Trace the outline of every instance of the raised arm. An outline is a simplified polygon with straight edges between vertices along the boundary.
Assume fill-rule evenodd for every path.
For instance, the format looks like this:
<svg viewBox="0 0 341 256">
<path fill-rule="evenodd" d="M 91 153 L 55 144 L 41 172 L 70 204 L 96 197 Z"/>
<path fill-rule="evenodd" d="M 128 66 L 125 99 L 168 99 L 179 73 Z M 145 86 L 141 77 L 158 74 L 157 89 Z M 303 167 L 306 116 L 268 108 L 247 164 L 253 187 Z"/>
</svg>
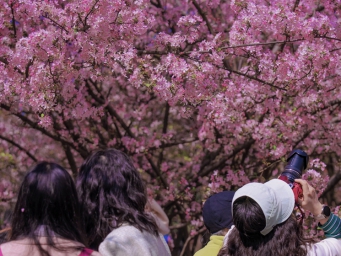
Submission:
<svg viewBox="0 0 341 256">
<path fill-rule="evenodd" d="M 169 226 L 169 220 L 167 216 L 161 207 L 154 199 L 149 199 L 146 206 L 146 211 L 150 212 L 154 217 L 159 230 L 163 235 L 169 234 L 170 231 Z"/>
<path fill-rule="evenodd" d="M 315 189 L 309 185 L 307 181 L 301 179 L 297 179 L 296 182 L 302 185 L 303 193 L 303 197 L 298 199 L 301 206 L 304 210 L 310 211 L 319 222 L 319 226 L 324 230 L 325 236 L 328 238 L 341 238 L 341 219 L 337 216 L 332 213 L 328 212 L 328 208 L 323 211 L 324 205 L 319 202 Z"/>
</svg>

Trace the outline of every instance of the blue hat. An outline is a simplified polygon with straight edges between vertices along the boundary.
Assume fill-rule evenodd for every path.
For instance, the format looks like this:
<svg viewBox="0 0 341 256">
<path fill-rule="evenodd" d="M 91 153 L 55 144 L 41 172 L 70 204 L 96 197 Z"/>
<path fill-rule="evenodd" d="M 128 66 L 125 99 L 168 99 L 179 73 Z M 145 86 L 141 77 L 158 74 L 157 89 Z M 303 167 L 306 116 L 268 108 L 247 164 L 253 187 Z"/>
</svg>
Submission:
<svg viewBox="0 0 341 256">
<path fill-rule="evenodd" d="M 224 191 L 213 195 L 208 198 L 204 204 L 202 211 L 203 218 L 205 226 L 211 234 L 215 233 L 225 228 L 231 228 L 233 223 L 232 216 L 232 200 L 235 192 L 231 191 Z"/>
</svg>

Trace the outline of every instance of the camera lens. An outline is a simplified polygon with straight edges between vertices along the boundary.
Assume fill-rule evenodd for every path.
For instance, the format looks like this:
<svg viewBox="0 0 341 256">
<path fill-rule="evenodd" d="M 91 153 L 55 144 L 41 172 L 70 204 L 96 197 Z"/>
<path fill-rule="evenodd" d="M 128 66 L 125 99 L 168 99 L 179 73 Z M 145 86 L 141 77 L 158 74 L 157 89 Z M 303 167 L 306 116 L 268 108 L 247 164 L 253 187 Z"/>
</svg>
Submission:
<svg viewBox="0 0 341 256">
<path fill-rule="evenodd" d="M 291 183 L 293 183 L 295 179 L 301 178 L 302 176 L 303 170 L 307 167 L 309 159 L 308 154 L 303 151 L 299 149 L 294 149 L 289 155 L 287 159 L 287 164 L 282 174 L 282 175 L 286 176 Z"/>
</svg>

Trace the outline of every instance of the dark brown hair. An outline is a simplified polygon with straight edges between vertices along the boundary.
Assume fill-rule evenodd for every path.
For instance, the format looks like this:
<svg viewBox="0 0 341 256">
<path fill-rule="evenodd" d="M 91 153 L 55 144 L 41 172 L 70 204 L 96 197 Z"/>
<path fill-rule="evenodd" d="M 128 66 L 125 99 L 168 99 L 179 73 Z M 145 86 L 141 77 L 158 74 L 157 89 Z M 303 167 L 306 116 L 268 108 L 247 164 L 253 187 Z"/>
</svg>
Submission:
<svg viewBox="0 0 341 256">
<path fill-rule="evenodd" d="M 313 241 L 304 238 L 302 225 L 299 224 L 293 215 L 284 222 L 275 226 L 271 232 L 264 236 L 259 232 L 265 228 L 266 222 L 265 217 L 263 212 L 259 205 L 252 199 L 246 196 L 244 196 L 237 199 L 233 204 L 233 220 L 235 227 L 230 233 L 227 244 L 219 251 L 218 256 L 235 256 L 239 255 L 248 256 L 268 256 L 272 255 L 291 256 L 303 256 L 307 255 L 307 251 L 306 244 Z"/>
<path fill-rule="evenodd" d="M 157 227 L 155 221 L 150 215 L 145 212 L 145 207 L 147 200 L 144 184 L 138 172 L 126 154 L 116 149 L 109 149 L 105 150 L 99 150 L 91 154 L 84 162 L 81 167 L 77 180 L 77 189 L 82 206 L 81 208 L 84 215 L 85 226 L 91 248 L 98 249 L 99 245 L 112 230 L 119 227 L 125 222 L 135 227 L 141 231 L 145 231 L 153 234 L 158 235 Z"/>
<path fill-rule="evenodd" d="M 57 163 L 41 162 L 34 167 L 25 177 L 21 185 L 12 218 L 9 239 L 11 241 L 26 238 L 31 239 L 38 248 L 41 255 L 51 255 L 42 246 L 39 240 L 40 235 L 46 237 L 48 246 L 60 251 L 76 250 L 80 250 L 84 248 L 86 243 L 84 236 L 84 231 L 81 220 L 80 207 L 76 190 L 73 180 L 69 173 Z M 55 242 L 54 238 L 55 236 L 79 242 L 79 246 L 65 248 Z"/>
</svg>

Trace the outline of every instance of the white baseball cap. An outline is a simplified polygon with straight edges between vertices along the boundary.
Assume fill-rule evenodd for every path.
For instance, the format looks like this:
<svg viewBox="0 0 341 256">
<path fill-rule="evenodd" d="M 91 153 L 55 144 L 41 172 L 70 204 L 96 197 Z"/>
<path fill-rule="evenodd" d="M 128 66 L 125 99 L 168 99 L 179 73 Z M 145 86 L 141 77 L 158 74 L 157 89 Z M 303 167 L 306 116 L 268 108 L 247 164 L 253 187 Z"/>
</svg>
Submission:
<svg viewBox="0 0 341 256">
<path fill-rule="evenodd" d="M 236 191 L 232 201 L 232 210 L 234 201 L 239 198 L 245 196 L 252 198 L 261 208 L 265 216 L 266 221 L 266 225 L 264 229 L 259 232 L 263 235 L 266 235 L 277 225 L 285 221 L 289 218 L 293 211 L 295 205 L 294 194 L 292 190 L 289 185 L 285 182 L 279 179 L 273 179 L 263 184 L 261 183 L 249 183 L 245 185 Z"/>
</svg>

